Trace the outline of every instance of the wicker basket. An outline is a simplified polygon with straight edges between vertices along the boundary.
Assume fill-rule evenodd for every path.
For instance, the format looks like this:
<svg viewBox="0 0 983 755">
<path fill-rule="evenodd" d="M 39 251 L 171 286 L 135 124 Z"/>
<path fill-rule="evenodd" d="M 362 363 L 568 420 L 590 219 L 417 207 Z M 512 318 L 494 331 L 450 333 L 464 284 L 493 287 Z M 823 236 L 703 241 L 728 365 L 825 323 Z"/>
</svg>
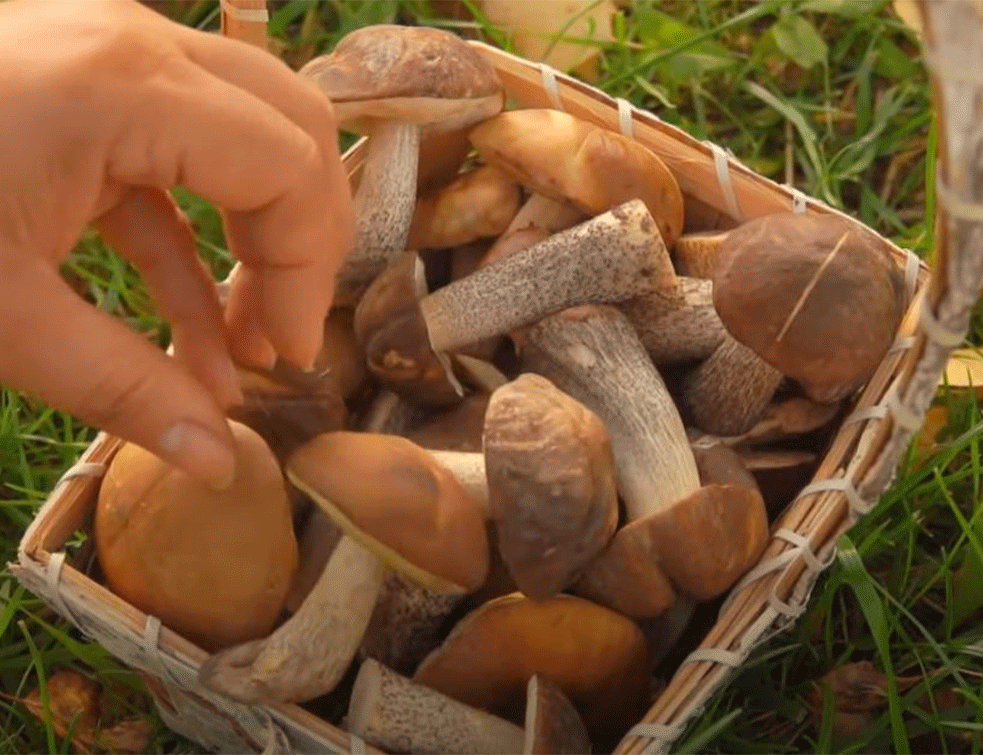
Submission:
<svg viewBox="0 0 983 755">
<path fill-rule="evenodd" d="M 971 0 L 921 5 L 939 121 L 941 168 L 937 184 L 940 213 L 935 275 L 912 254 L 891 244 L 897 263 L 907 274 L 909 305 L 895 344 L 841 424 L 810 485 L 803 489 L 773 525 L 771 542 L 760 562 L 729 594 L 716 623 L 697 650 L 687 657 L 643 720 L 622 739 L 615 752 L 664 752 L 683 732 L 686 725 L 758 644 L 790 625 L 804 609 L 818 574 L 833 560 L 836 538 L 872 508 L 892 479 L 900 455 L 920 425 L 950 351 L 962 341 L 979 291 L 983 262 L 979 239 L 983 238 L 983 182 L 970 171 L 953 170 L 953 166 L 982 165 L 983 131 L 977 127 L 983 80 L 958 73 L 983 71 L 983 11 Z M 20 581 L 79 629 L 131 667 L 141 670 L 168 726 L 208 748 L 231 752 L 362 752 L 375 750 L 296 705 L 245 706 L 204 690 L 195 677 L 206 653 L 111 593 L 92 577 L 94 564 L 79 553 L 69 562 L 65 548 L 73 533 L 90 529 L 100 478 L 121 442 L 102 433 L 56 486 L 21 541 L 18 563 L 10 565 Z M 741 221 L 777 211 L 833 214 L 834 210 L 788 186 L 779 185 L 751 171 L 718 146 L 698 140 L 625 102 L 548 68 L 473 41 L 498 72 L 514 107 L 554 107 L 633 138 L 655 151 L 676 176 L 686 200 L 688 218 L 699 216 L 701 227 L 730 227 Z M 263 23 L 262 9 L 250 1 L 243 34 L 263 45 L 254 25 Z M 353 180 L 363 158 L 364 140 L 344 155 Z"/>
</svg>

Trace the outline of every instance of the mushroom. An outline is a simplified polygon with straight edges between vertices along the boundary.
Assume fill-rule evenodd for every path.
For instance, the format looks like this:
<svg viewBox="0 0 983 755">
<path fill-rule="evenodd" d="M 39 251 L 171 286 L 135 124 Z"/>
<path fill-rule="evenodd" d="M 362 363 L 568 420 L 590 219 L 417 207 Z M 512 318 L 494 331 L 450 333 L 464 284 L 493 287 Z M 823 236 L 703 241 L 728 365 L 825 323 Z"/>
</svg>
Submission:
<svg viewBox="0 0 983 755">
<path fill-rule="evenodd" d="M 299 74 L 313 81 L 332 101 L 338 125 L 370 134 L 361 179 L 354 198 L 356 221 L 355 248 L 336 276 L 335 305 L 354 305 L 372 279 L 387 262 L 405 248 L 415 203 L 421 133 L 422 128 L 450 131 L 465 127 L 499 112 L 505 103 L 501 85 L 491 64 L 463 40 L 447 31 L 434 28 L 378 24 L 348 32 L 331 53 L 315 58 L 302 67 Z"/>
<path fill-rule="evenodd" d="M 739 434 L 753 426 L 784 376 L 797 382 L 809 398 L 818 402 L 835 402 L 854 392 L 872 375 L 894 340 L 904 310 L 904 280 L 886 245 L 857 223 L 834 215 L 779 213 L 749 221 L 728 233 L 722 242 L 713 278 L 713 303 L 731 338 L 725 339 L 716 352 L 684 380 L 683 401 L 700 428 L 715 434 Z"/>
<path fill-rule="evenodd" d="M 533 599 L 546 599 L 564 590 L 610 541 L 618 522 L 617 487 L 610 438 L 598 416 L 539 375 L 525 374 L 493 392 L 485 415 L 484 438 L 485 463 L 490 515 L 496 526 L 500 551 L 521 592 Z"/>
<path fill-rule="evenodd" d="M 642 199 L 655 220 L 666 246 L 671 247 L 683 229 L 683 201 L 678 183 L 661 159 L 645 145 L 559 110 L 531 108 L 505 111 L 484 120 L 473 128 L 468 136 L 485 163 L 503 168 L 531 191 L 557 200 L 569 202 L 587 215 L 596 215 L 632 199 Z"/>
<path fill-rule="evenodd" d="M 447 248 L 467 244 L 482 238 L 497 236 L 504 232 L 519 209 L 521 194 L 520 186 L 505 172 L 493 166 L 484 165 L 462 173 L 451 182 L 419 198 L 416 204 L 406 246 L 410 249 Z"/>
<path fill-rule="evenodd" d="M 237 475 L 229 488 L 218 492 L 198 482 L 134 443 L 124 444 L 114 456 L 101 483 L 94 515 L 94 540 L 98 561 L 109 589 L 138 609 L 159 618 L 166 626 L 209 651 L 264 636 L 274 628 L 297 569 L 298 551 L 285 483 L 276 458 L 259 434 L 239 422 L 228 422 L 235 443 Z"/>
<path fill-rule="evenodd" d="M 525 722 L 524 755 L 551 755 L 565 753 L 572 755 L 583 755 L 591 751 L 591 743 L 582 719 L 574 706 L 558 686 L 545 677 L 538 674 L 531 676 L 527 686 Z"/>
<path fill-rule="evenodd" d="M 366 374 L 365 360 L 354 334 L 353 325 L 354 311 L 350 308 L 335 307 L 330 312 L 324 324 L 322 348 L 315 359 L 313 370 L 317 373 L 334 382 L 341 397 L 345 399 L 352 399 L 365 382 Z"/>
<path fill-rule="evenodd" d="M 481 509 L 446 471 L 434 464 L 426 452 L 401 437 L 364 433 L 338 432 L 321 435 L 294 451 L 286 465 L 289 480 L 319 505 L 343 531 L 324 572 L 298 611 L 270 636 L 214 655 L 200 668 L 200 679 L 205 686 L 243 702 L 307 700 L 333 690 L 350 664 L 361 643 L 378 598 L 386 568 L 394 568 L 432 591 L 461 595 L 483 584 L 489 566 L 488 546 Z"/>
<path fill-rule="evenodd" d="M 347 731 L 386 751 L 415 754 L 470 753 L 476 755 L 491 753 L 522 753 L 525 737 L 523 730 L 513 723 L 458 701 L 431 688 L 414 682 L 380 663 L 367 659 L 361 665 L 353 687 L 348 709 Z"/>
<path fill-rule="evenodd" d="M 486 393 L 476 393 L 468 396 L 460 403 L 451 408 L 433 413 L 422 423 L 405 433 L 405 437 L 424 448 L 433 451 L 455 451 L 480 454 L 482 450 L 482 441 L 485 417 L 490 395 Z M 483 465 L 480 472 L 483 478 L 484 472 Z"/>
<path fill-rule="evenodd" d="M 755 562 L 767 543 L 768 525 L 763 501 L 746 488 L 729 485 L 701 485 L 696 464 L 682 421 L 665 385 L 625 315 L 613 307 L 585 306 L 548 316 L 525 332 L 521 349 L 527 369 L 541 374 L 600 416 L 610 434 L 627 524 L 619 529 L 608 548 L 585 569 L 575 591 L 640 619 L 656 615 L 670 606 L 675 598 L 672 587 L 700 599 L 709 599 L 725 591 Z"/>
<path fill-rule="evenodd" d="M 467 615 L 454 627 L 442 646 L 424 658 L 412 679 L 471 706 L 507 717 L 521 715 L 527 684 L 532 676 L 540 674 L 558 685 L 578 709 L 594 741 L 615 739 L 640 718 L 648 701 L 648 663 L 646 641 L 637 625 L 629 618 L 584 599 L 564 593 L 539 602 L 515 593 L 489 601 Z"/>
<path fill-rule="evenodd" d="M 422 283 L 419 258 L 409 252 L 400 256 L 375 279 L 355 311 L 355 332 L 365 349 L 369 370 L 384 384 L 410 399 L 432 405 L 450 402 L 464 393 L 447 366 L 446 353 L 488 337 L 508 332 L 533 322 L 548 313 L 581 303 L 624 301 L 644 294 L 667 311 L 677 307 L 681 298 L 668 255 L 650 214 L 640 200 L 632 200 L 581 224 L 503 258 L 426 296 Z"/>
</svg>

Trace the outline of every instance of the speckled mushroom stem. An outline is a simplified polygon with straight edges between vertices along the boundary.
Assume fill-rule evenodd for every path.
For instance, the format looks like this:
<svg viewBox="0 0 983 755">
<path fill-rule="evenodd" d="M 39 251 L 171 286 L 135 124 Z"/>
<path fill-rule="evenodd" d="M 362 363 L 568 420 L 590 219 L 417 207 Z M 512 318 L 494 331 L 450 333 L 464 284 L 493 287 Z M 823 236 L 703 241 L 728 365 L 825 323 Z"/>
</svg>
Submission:
<svg viewBox="0 0 983 755">
<path fill-rule="evenodd" d="M 209 657 L 199 670 L 199 680 L 207 688 L 244 703 L 307 701 L 334 689 L 350 665 L 361 643 L 381 589 L 384 567 L 377 557 L 348 536 L 342 535 L 324 571 L 296 613 L 266 638 L 245 643 L 221 651 Z"/>
<path fill-rule="evenodd" d="M 428 590 L 395 570 L 390 570 L 384 581 L 381 594 L 368 625 L 359 653 L 360 657 L 373 659 L 402 674 L 411 674 L 426 655 L 440 645 L 439 631 L 446 618 L 464 599 L 465 595 L 438 593 Z"/>
<path fill-rule="evenodd" d="M 697 426 L 706 432 L 721 435 L 738 435 L 752 429 L 763 414 L 783 379 L 783 375 L 749 348 L 727 334 L 714 353 L 684 377 L 682 382 L 681 401 Z"/>
<path fill-rule="evenodd" d="M 491 336 L 506 333 L 534 322 L 546 314 L 582 304 L 621 302 L 642 294 L 651 296 L 653 303 L 663 301 L 665 312 L 675 308 L 680 298 L 675 274 L 654 220 L 641 200 L 632 200 L 581 224 L 507 256 L 424 297 L 420 303 L 433 348 L 437 352 L 453 350 Z"/>
<path fill-rule="evenodd" d="M 524 741 L 523 729 L 494 715 L 467 705 L 421 684 L 416 683 L 371 660 L 367 660 L 361 666 L 353 688 L 348 711 L 347 730 L 372 744 L 389 752 L 424 753 L 455 753 L 480 755 L 484 753 L 522 753 Z"/>
<path fill-rule="evenodd" d="M 627 519 L 634 520 L 666 509 L 700 488 L 700 479 L 682 420 L 663 381 L 626 316 L 614 307 L 579 307 L 545 318 L 527 331 L 522 347 L 525 367 L 548 378 L 560 389 L 584 404 L 601 418 L 609 432 L 618 473 L 619 489 L 625 503 Z"/>
<path fill-rule="evenodd" d="M 370 135 L 360 183 L 354 197 L 356 231 L 354 248 L 337 273 L 334 306 L 354 306 L 372 280 L 388 262 L 405 249 L 416 201 L 416 188 L 420 138 L 420 128 L 417 124 L 378 120 Z"/>
<path fill-rule="evenodd" d="M 642 297 L 629 301 L 619 307 L 626 313 L 653 362 L 663 364 L 700 360 L 709 357 L 725 338 L 726 331 L 713 305 L 712 296 L 712 281 L 703 279 L 680 276 L 678 282 L 683 301 L 679 307 L 667 311 L 660 301 Z"/>
</svg>

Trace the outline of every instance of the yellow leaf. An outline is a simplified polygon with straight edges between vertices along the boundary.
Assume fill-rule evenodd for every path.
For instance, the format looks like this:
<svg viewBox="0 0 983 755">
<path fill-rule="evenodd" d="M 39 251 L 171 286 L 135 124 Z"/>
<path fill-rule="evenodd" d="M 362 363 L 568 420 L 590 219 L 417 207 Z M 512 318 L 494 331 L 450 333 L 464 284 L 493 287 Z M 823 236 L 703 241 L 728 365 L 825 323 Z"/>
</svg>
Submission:
<svg viewBox="0 0 983 755">
<path fill-rule="evenodd" d="M 612 0 L 538 0 L 534 2 L 527 0 L 481 0 L 481 10 L 492 24 L 511 34 L 513 46 L 517 54 L 530 60 L 544 62 L 560 71 L 575 73 L 588 80 L 597 80 L 597 60 L 603 44 L 613 40 L 612 18 L 617 11 Z"/>
<path fill-rule="evenodd" d="M 940 377 L 939 386 L 944 386 L 946 382 L 952 389 L 974 389 L 978 395 L 983 396 L 983 356 L 975 349 L 960 349 L 953 351 L 945 369 L 944 376 Z"/>
</svg>

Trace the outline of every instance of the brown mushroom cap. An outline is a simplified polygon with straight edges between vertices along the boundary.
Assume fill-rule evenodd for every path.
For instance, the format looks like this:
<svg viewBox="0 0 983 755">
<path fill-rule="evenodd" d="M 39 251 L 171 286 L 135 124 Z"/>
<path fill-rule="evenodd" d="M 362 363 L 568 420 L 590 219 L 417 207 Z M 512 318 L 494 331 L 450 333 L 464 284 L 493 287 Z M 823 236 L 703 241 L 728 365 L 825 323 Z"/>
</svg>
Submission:
<svg viewBox="0 0 983 755">
<path fill-rule="evenodd" d="M 422 661 L 413 679 L 471 706 L 505 715 L 505 711 L 522 711 L 526 685 L 532 676 L 539 673 L 555 682 L 578 708 L 593 739 L 604 738 L 615 732 L 619 735 L 639 718 L 648 700 L 648 664 L 646 640 L 637 625 L 627 617 L 583 599 L 564 594 L 542 601 L 535 601 L 513 593 L 488 602 L 459 621 L 442 646 Z"/>
<path fill-rule="evenodd" d="M 561 592 L 608 543 L 617 525 L 618 509 L 615 465 L 607 431 L 598 416 L 540 376 L 528 372 L 493 392 L 485 417 L 484 446 L 490 513 L 497 526 L 501 553 L 522 592 L 531 598 L 544 599 Z"/>
<path fill-rule="evenodd" d="M 423 586 L 436 592 L 458 593 L 473 590 L 484 582 L 490 562 L 482 507 L 471 498 L 452 475 L 433 461 L 431 455 L 403 437 L 368 433 L 338 432 L 323 434 L 296 450 L 287 463 L 287 477 L 326 511 L 346 533 Z"/>
<path fill-rule="evenodd" d="M 600 128 L 568 113 L 552 109 L 517 109 L 503 112 L 478 124 L 470 133 L 472 143 L 486 162 L 506 169 L 532 191 L 557 200 L 566 200 L 589 215 L 596 215 L 631 199 L 641 199 L 655 219 L 666 245 L 671 246 L 683 230 L 683 202 L 678 183 L 660 158 L 644 145 L 615 132 Z"/>
<path fill-rule="evenodd" d="M 421 124 L 441 122 L 442 128 L 453 129 L 475 122 L 501 110 L 504 98 L 500 82 L 492 65 L 472 47 L 452 33 L 437 28 L 379 24 L 354 30 L 339 41 L 332 53 L 313 59 L 300 70 L 301 75 L 312 78 L 331 99 L 338 122 L 362 131 L 360 120 L 368 118 L 392 119 Z"/>
<path fill-rule="evenodd" d="M 873 374 L 893 341 L 903 315 L 904 289 L 903 275 L 883 242 L 857 224 L 839 216 L 779 213 L 749 221 L 728 234 L 722 244 L 713 279 L 714 304 L 724 324 L 732 335 L 785 375 L 799 382 L 810 398 L 819 401 L 834 401 L 854 391 Z"/>
<path fill-rule="evenodd" d="M 449 409 L 432 413 L 419 425 L 404 435 L 410 440 L 427 450 L 440 450 L 466 452 L 481 452 L 483 445 L 484 420 L 490 397 L 487 393 L 475 393 L 466 397 L 457 405 Z"/>
<path fill-rule="evenodd" d="M 346 399 L 351 398 L 364 383 L 366 376 L 365 360 L 354 334 L 353 325 L 354 311 L 350 308 L 337 307 L 332 309 L 325 321 L 322 347 L 315 360 L 315 370 L 323 374 L 326 379 L 335 381 L 341 396 Z"/>
<path fill-rule="evenodd" d="M 243 424 L 229 422 L 236 446 L 237 475 L 230 488 L 220 492 L 209 489 L 135 444 L 125 444 L 114 457 L 101 484 L 95 513 L 94 536 L 99 562 L 110 588 L 120 597 L 206 649 L 213 650 L 263 636 L 274 627 L 297 569 L 298 551 L 285 484 L 277 460 L 261 437 Z"/>
</svg>

